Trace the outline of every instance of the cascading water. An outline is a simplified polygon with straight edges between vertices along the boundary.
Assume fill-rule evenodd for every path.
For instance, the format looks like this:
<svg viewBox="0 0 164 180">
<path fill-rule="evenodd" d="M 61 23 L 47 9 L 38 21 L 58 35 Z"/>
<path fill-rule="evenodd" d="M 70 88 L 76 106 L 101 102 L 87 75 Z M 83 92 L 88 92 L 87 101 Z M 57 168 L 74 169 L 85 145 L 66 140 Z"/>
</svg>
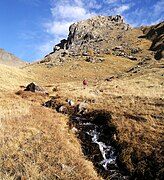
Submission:
<svg viewBox="0 0 164 180">
<path fill-rule="evenodd" d="M 88 157 L 93 163 L 100 174 L 105 179 L 109 177 L 109 178 L 113 180 L 117 179 L 122 180 L 127 180 L 129 179 L 119 167 L 117 163 L 117 149 L 112 146 L 110 141 L 111 141 L 112 133 L 107 125 L 97 125 L 89 121 L 88 121 L 84 118 L 77 117 L 73 117 L 72 120 L 73 125 L 78 129 L 78 134 L 81 141 L 82 148 L 84 155 L 88 156 Z"/>
<path fill-rule="evenodd" d="M 98 144 L 101 154 L 103 158 L 103 160 L 99 163 L 105 168 L 103 169 L 108 170 L 108 167 L 111 165 L 116 165 L 116 157 L 117 157 L 115 153 L 116 150 L 110 145 L 106 145 L 106 144 L 100 141 L 99 140 L 99 132 L 97 132 L 97 127 L 95 127 L 96 129 L 94 130 L 92 130 L 86 133 L 89 134 L 92 138 L 92 142 Z"/>
</svg>

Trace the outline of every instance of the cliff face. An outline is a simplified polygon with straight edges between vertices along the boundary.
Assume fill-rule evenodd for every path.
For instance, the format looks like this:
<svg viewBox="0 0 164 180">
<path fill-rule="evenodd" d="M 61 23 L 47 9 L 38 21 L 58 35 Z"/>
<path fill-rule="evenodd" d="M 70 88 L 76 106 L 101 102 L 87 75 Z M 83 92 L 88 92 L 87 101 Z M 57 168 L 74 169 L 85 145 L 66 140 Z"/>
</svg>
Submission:
<svg viewBox="0 0 164 180">
<path fill-rule="evenodd" d="M 3 64 L 11 66 L 18 67 L 25 65 L 27 63 L 25 61 L 21 60 L 12 54 L 5 51 L 4 49 L 0 48 L 0 64 Z"/>
</svg>

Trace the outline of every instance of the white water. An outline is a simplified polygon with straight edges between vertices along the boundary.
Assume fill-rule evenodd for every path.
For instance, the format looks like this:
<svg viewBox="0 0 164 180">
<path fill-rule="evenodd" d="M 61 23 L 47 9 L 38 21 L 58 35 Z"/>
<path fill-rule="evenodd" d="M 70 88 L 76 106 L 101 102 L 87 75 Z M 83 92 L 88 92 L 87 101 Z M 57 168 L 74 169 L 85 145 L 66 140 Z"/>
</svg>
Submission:
<svg viewBox="0 0 164 180">
<path fill-rule="evenodd" d="M 105 143 L 101 142 L 98 141 L 100 133 L 96 131 L 96 129 L 92 130 L 90 130 L 90 131 L 86 133 L 91 136 L 92 136 L 92 142 L 96 143 L 97 144 L 98 144 L 100 151 L 102 155 L 103 159 L 100 163 L 104 168 L 106 170 L 108 170 L 108 165 L 112 164 L 116 165 L 116 160 L 117 156 L 115 155 L 114 154 L 115 150 L 112 146 L 108 145 L 105 145 Z"/>
<path fill-rule="evenodd" d="M 128 180 L 129 178 L 128 176 L 124 176 L 120 171 L 116 161 L 117 157 L 117 152 L 115 148 L 111 146 L 110 140 L 110 136 L 108 141 L 108 135 L 103 131 L 105 127 L 96 125 L 84 118 L 79 117 L 75 117 L 71 120 L 73 120 L 79 129 L 79 133 L 82 129 L 82 133 L 85 134 L 89 135 L 91 138 L 91 143 L 94 143 L 98 145 L 102 158 L 102 159 L 99 163 L 104 169 L 104 171 L 109 172 L 109 174 L 116 178 L 120 180 Z M 103 137 L 107 138 L 106 141 Z M 103 142 L 104 141 L 106 142 Z"/>
</svg>

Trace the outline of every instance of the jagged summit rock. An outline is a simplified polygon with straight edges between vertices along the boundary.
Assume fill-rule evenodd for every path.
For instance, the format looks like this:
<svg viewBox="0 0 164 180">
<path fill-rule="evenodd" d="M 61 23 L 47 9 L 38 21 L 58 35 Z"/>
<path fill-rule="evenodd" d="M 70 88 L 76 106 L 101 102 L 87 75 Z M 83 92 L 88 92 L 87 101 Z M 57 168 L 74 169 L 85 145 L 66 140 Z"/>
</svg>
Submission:
<svg viewBox="0 0 164 180">
<path fill-rule="evenodd" d="M 67 61 L 69 56 L 71 60 L 74 56 L 77 60 L 77 56 L 87 56 L 88 54 L 89 48 L 93 53 L 93 55 L 97 55 L 101 53 L 108 53 L 109 51 L 110 50 L 116 46 L 122 46 L 123 41 L 124 42 L 123 38 L 126 34 L 126 32 L 128 32 L 132 30 L 131 26 L 128 24 L 124 23 L 123 17 L 119 15 L 115 15 L 117 16 L 97 16 L 90 18 L 86 20 L 80 21 L 73 24 L 69 27 L 69 33 L 67 39 L 62 39 L 60 43 L 54 46 L 53 50 L 50 54 L 46 55 L 44 59 L 39 62 L 42 63 L 47 64 L 47 67 L 52 67 L 55 65 L 63 65 L 63 64 L 67 58 Z M 94 59 L 94 60 L 89 62 L 102 62 L 98 59 Z M 128 48 L 130 46 L 124 45 Z"/>
<path fill-rule="evenodd" d="M 123 34 L 121 33 L 128 30 L 132 28 L 130 26 L 129 24 L 125 24 L 122 16 L 118 15 L 116 16 L 97 16 L 72 24 L 69 29 L 69 32 L 67 40 L 65 39 L 61 40 L 61 42 L 54 47 L 54 52 L 58 51 L 61 49 L 67 49 L 72 54 L 79 54 L 81 50 L 86 51 L 88 47 L 88 44 L 92 49 L 93 47 L 95 52 L 99 52 L 100 51 L 100 47 L 95 47 L 94 43 L 98 44 L 100 42 L 106 42 L 111 37 L 112 39 L 113 33 L 119 35 Z"/>
<path fill-rule="evenodd" d="M 18 58 L 14 55 L 11 53 L 6 52 L 5 49 L 1 48 L 0 49 L 0 64 L 3 64 L 16 67 L 20 67 L 26 64 L 26 62 Z"/>
</svg>

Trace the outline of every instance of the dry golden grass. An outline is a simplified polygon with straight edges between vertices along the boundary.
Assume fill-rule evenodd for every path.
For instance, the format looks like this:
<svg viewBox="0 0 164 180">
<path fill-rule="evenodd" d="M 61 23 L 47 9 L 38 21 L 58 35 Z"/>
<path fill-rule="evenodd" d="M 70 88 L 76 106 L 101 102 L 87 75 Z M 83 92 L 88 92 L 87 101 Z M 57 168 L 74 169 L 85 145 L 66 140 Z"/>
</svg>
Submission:
<svg viewBox="0 0 164 180">
<path fill-rule="evenodd" d="M 112 109 L 113 117 L 113 122 L 116 127 L 117 141 L 121 148 L 120 154 L 120 158 L 123 164 L 131 173 L 142 174 L 142 176 L 149 176 L 153 179 L 153 171 L 155 171 L 156 175 L 163 169 L 158 165 L 163 163 L 162 149 L 163 145 L 162 143 L 164 128 L 164 124 L 162 119 L 163 117 L 163 110 L 162 106 L 157 106 L 162 102 L 158 99 L 154 99 L 149 97 L 136 97 L 132 95 L 124 98 L 124 95 L 119 101 L 115 100 L 112 106 L 109 102 L 109 109 Z M 159 180 L 162 176 L 162 171 L 159 176 Z M 157 170 L 153 169 L 153 166 L 157 166 L 156 169 Z M 140 166 L 142 164 L 145 166 Z"/>
<path fill-rule="evenodd" d="M 19 86 L 25 85 L 31 81 L 35 81 L 40 84 L 43 88 L 49 92 L 50 96 L 58 96 L 59 101 L 64 104 L 67 98 L 73 98 L 76 104 L 83 100 L 93 99 L 96 103 L 89 103 L 89 111 L 96 110 L 103 110 L 111 113 L 112 117 L 112 123 L 116 128 L 116 139 L 119 149 L 121 162 L 132 175 L 137 173 L 143 176 L 152 171 L 153 166 L 156 166 L 156 176 L 160 177 L 162 173 L 162 147 L 162 143 L 164 124 L 162 119 L 164 114 L 163 109 L 163 89 L 162 68 L 158 68 L 163 64 L 156 64 L 136 74 L 124 72 L 138 63 L 123 58 L 119 58 L 109 55 L 105 55 L 106 62 L 96 64 L 88 63 L 83 60 L 69 62 L 62 66 L 54 67 L 49 69 L 44 65 L 36 63 L 23 69 L 15 69 L 4 66 L 0 66 L 2 74 L 0 81 L 1 85 L 0 90 L 0 157 L 0 178 L 5 180 L 18 178 L 27 179 L 100 179 L 94 169 L 92 163 L 86 160 L 81 151 L 79 142 L 68 125 L 68 116 L 61 115 L 54 110 L 47 109 L 41 106 L 43 102 L 47 101 L 49 97 L 29 92 L 24 92 Z M 87 89 L 83 90 L 82 81 L 86 77 L 89 83 Z M 105 81 L 106 77 L 115 76 L 119 75 L 121 78 L 115 78 L 110 82 Z"/>
<path fill-rule="evenodd" d="M 26 84 L 30 81 L 34 81 L 35 78 L 33 73 L 32 73 L 28 71 L 17 68 L 4 65 L 0 64 L 0 70 L 1 74 L 0 81 L 0 90 L 9 90 L 13 89 L 12 90 L 16 89 L 22 84 Z"/>
<path fill-rule="evenodd" d="M 18 178 L 23 179 L 94 179 L 101 179 L 94 170 L 93 165 L 84 158 L 80 148 L 80 144 L 73 133 L 68 127 L 68 120 L 66 116 L 53 112 L 53 111 L 37 105 L 38 104 L 31 104 L 32 102 L 28 100 L 24 99 L 20 102 L 20 97 L 10 95 L 10 98 L 5 100 L 10 100 L 10 102 L 0 102 L 4 105 L 0 108 L 2 116 L 1 115 L 0 138 L 0 158 L 0 177 L 5 180 Z M 37 98 L 33 92 L 34 99 Z M 28 97 L 28 91 L 26 95 Z M 29 92 L 30 97 L 32 96 Z"/>
<path fill-rule="evenodd" d="M 40 83 L 42 85 L 48 84 L 63 83 L 63 82 L 82 81 L 85 77 L 91 79 L 100 78 L 104 78 L 104 76 L 109 76 L 117 74 L 127 70 L 136 64 L 136 62 L 134 62 L 125 58 L 118 57 L 109 55 L 104 55 L 104 56 L 106 60 L 102 63 L 89 63 L 85 61 L 86 60 L 82 58 L 79 60 L 75 60 L 69 61 L 63 65 L 59 66 L 55 66 L 51 68 L 46 68 L 48 67 L 44 64 L 39 64 L 35 63 L 25 68 L 26 71 L 30 71 L 34 73 L 36 78 Z"/>
<path fill-rule="evenodd" d="M 96 103 L 90 103 L 90 111 L 101 110 L 106 111 L 111 113 L 112 117 L 112 122 L 116 129 L 116 140 L 118 144 L 120 151 L 120 160 L 125 168 L 130 172 L 133 177 L 140 175 L 145 178 L 149 176 L 152 178 L 155 176 L 161 179 L 163 170 L 162 169 L 162 164 L 164 160 L 162 155 L 164 126 L 163 117 L 164 119 L 163 102 L 163 97 L 164 91 L 161 85 L 162 79 L 158 78 L 157 77 L 158 81 L 153 83 L 153 77 L 154 73 L 149 72 L 149 76 L 144 78 L 135 76 L 130 78 L 126 77 L 122 77 L 121 79 L 115 79 L 110 82 L 107 82 L 103 80 L 95 81 L 92 78 L 89 82 L 89 86 L 84 90 L 81 83 L 77 82 L 58 84 L 58 89 L 56 92 L 52 92 L 49 88 L 49 90 L 53 96 L 59 95 L 63 102 L 68 98 L 72 98 L 77 104 L 79 100 L 88 100 L 92 99 L 96 101 Z M 153 167 L 156 166 L 156 169 Z"/>
</svg>

